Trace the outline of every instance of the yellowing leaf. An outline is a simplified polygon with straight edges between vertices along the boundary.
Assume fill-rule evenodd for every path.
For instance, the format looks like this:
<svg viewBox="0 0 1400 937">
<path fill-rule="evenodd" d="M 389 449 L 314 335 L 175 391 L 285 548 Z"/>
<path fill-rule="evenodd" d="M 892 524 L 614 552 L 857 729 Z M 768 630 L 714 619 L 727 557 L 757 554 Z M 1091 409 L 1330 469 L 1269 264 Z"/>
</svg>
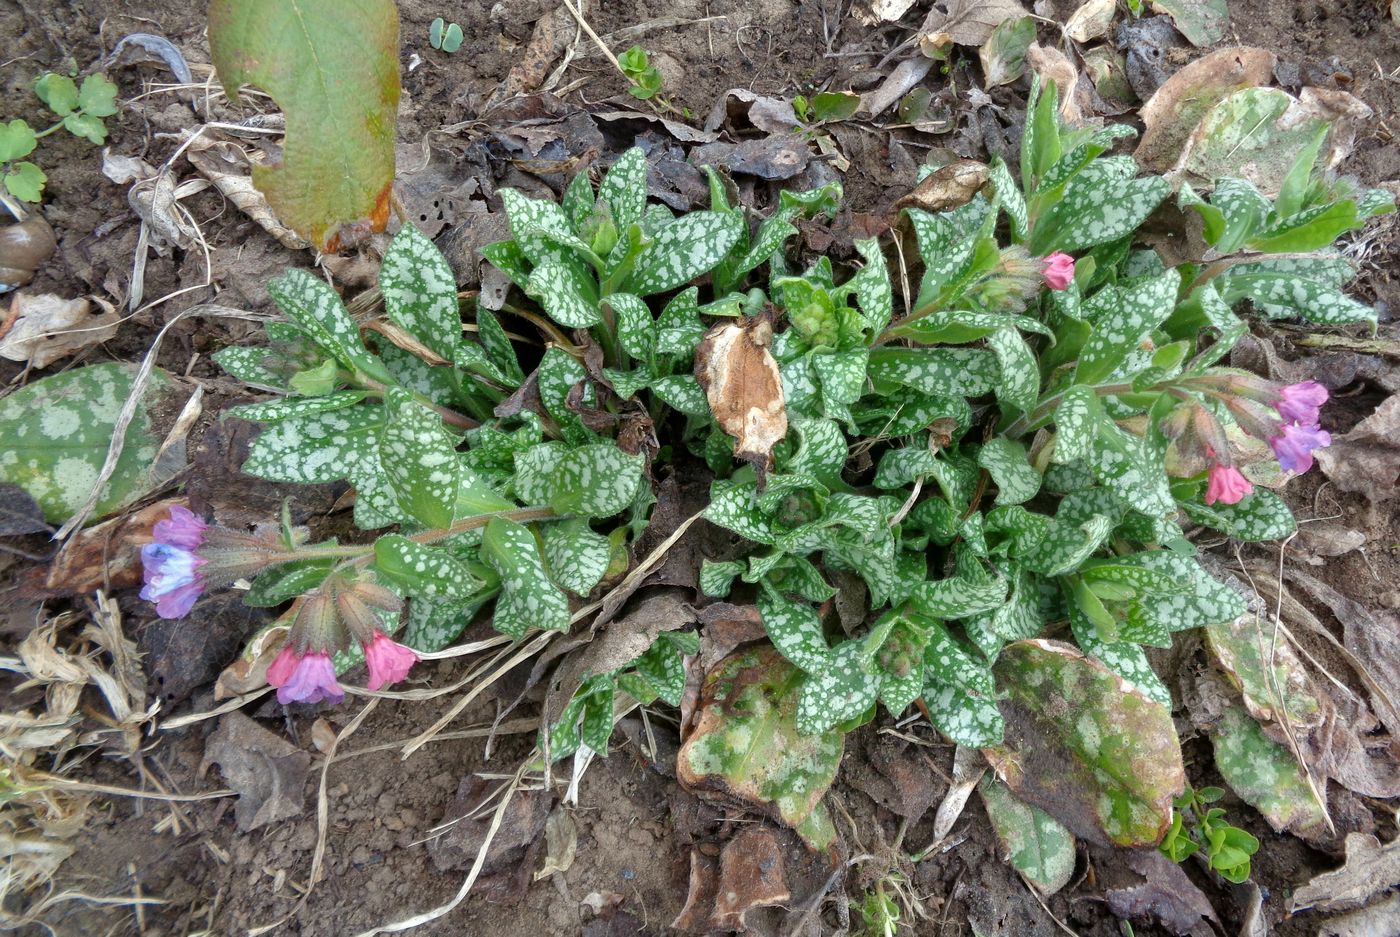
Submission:
<svg viewBox="0 0 1400 937">
<path fill-rule="evenodd" d="M 772 326 L 766 319 L 752 319 L 740 323 L 723 323 L 711 329 L 695 352 L 695 376 L 705 390 L 710 408 L 721 428 L 737 440 L 735 456 L 753 462 L 760 475 L 772 466 L 772 448 L 786 435 L 788 426 L 785 400 L 778 366 L 769 349 L 772 337 Z"/>
<path fill-rule="evenodd" d="M 253 181 L 287 225 L 325 250 L 335 250 L 354 231 L 383 230 L 388 217 L 390 188 L 393 180 L 395 121 L 400 90 L 398 64 L 398 16 L 392 0 L 362 0 L 350 4 L 327 0 L 212 0 L 209 11 L 209 36 L 213 59 L 226 92 L 235 100 L 239 86 L 253 82 L 273 96 L 286 114 L 287 129 L 281 166 L 253 168 Z"/>
</svg>

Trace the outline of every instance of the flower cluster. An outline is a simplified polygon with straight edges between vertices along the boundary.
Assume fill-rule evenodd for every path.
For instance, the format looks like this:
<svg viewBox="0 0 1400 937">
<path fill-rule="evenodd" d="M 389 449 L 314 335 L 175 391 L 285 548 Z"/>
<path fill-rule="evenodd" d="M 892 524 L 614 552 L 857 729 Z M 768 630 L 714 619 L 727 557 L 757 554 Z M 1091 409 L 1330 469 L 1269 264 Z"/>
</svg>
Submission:
<svg viewBox="0 0 1400 937">
<path fill-rule="evenodd" d="M 340 702 L 345 694 L 337 681 L 332 654 L 345 649 L 352 638 L 362 645 L 369 672 L 368 686 L 372 691 L 402 680 L 419 658 L 415 651 L 392 640 L 383 629 L 384 613 L 397 612 L 403 602 L 397 595 L 365 578 L 352 579 L 344 574 L 332 574 L 318 589 L 296 600 L 289 615 L 291 626 L 286 644 L 267 670 L 268 683 L 277 688 L 279 702 Z M 252 577 L 276 561 L 286 561 L 288 548 L 270 535 L 249 534 L 209 525 L 186 507 L 173 504 L 169 517 L 155 523 L 152 542 L 141 547 L 145 584 L 140 597 L 156 603 L 157 613 L 164 618 L 184 618 L 206 588 Z"/>
</svg>

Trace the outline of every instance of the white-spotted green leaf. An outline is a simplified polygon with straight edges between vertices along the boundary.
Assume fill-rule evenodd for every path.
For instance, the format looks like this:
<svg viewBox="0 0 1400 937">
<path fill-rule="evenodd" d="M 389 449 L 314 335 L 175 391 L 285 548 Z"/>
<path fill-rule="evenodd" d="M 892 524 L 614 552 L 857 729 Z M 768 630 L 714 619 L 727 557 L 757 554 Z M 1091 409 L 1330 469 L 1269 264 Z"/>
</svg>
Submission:
<svg viewBox="0 0 1400 937">
<path fill-rule="evenodd" d="M 375 541 L 374 548 L 376 569 L 409 596 L 431 599 L 463 599 L 481 590 L 485 583 L 470 572 L 463 564 L 443 550 L 426 546 L 399 534 L 386 534 Z"/>
<path fill-rule="evenodd" d="M 627 291 L 644 296 L 680 287 L 711 269 L 724 258 L 738 239 L 743 221 L 735 214 L 704 211 L 693 211 L 662 227 L 637 259 L 634 270 L 626 284 Z"/>
<path fill-rule="evenodd" d="M 567 598 L 548 576 L 540 556 L 535 538 L 528 528 L 506 518 L 493 517 L 482 535 L 481 558 L 499 574 L 501 592 L 496 604 L 493 625 L 503 634 L 518 639 L 530 629 L 564 631 L 568 630 L 570 613 Z"/>
<path fill-rule="evenodd" d="M 1131 235 L 1170 193 L 1171 185 L 1160 177 L 1131 178 L 1137 167 L 1130 157 L 1116 158 L 1110 157 L 1092 161 L 1075 176 L 1065 189 L 1063 196 L 1037 221 L 1028 246 L 1033 255 L 1044 256 L 1056 251 L 1075 253 Z"/>
<path fill-rule="evenodd" d="M 337 391 L 322 397 L 290 398 L 230 408 L 227 413 L 241 419 L 257 422 L 273 422 L 294 416 L 335 411 L 354 405 L 365 398 L 367 392 L 359 390 Z"/>
<path fill-rule="evenodd" d="M 353 477 L 359 467 L 372 457 L 374 469 L 378 468 L 379 435 L 385 421 L 385 410 L 380 407 L 353 407 L 342 410 L 293 416 L 279 421 L 266 428 L 253 443 L 241 469 L 247 474 L 273 481 L 319 484 Z"/>
<path fill-rule="evenodd" d="M 1024 196 L 1001 157 L 997 157 L 988 165 L 988 178 L 1000 206 L 1007 214 L 1013 239 L 1019 243 L 1027 238 L 1029 231 L 1028 210 Z"/>
<path fill-rule="evenodd" d="M 575 234 L 563 209 L 552 201 L 528 198 L 515 190 L 507 188 L 499 191 L 516 243 L 533 264 L 538 265 L 546 260 L 559 257 L 564 249 L 578 252 L 583 257 L 591 256 L 591 249 Z"/>
<path fill-rule="evenodd" d="M 793 593 L 810 602 L 823 602 L 831 598 L 836 594 L 836 590 L 824 580 L 821 573 L 815 565 L 804 557 L 794 556 L 786 556 L 769 577 L 770 582 L 781 591 Z"/>
<path fill-rule="evenodd" d="M 606 756 L 614 725 L 614 710 L 615 680 L 600 681 L 595 691 L 587 697 L 580 726 L 580 734 L 583 745 L 602 756 Z"/>
<path fill-rule="evenodd" d="M 519 364 L 518 359 L 507 333 L 494 313 L 478 305 L 476 313 L 477 336 L 488 357 L 500 372 L 506 375 L 510 383 L 518 384 L 524 381 L 525 376 Z"/>
<path fill-rule="evenodd" d="M 1073 571 L 1102 545 L 1114 527 L 1112 518 L 1102 515 L 1095 515 L 1082 524 L 1073 524 L 1053 519 L 1043 535 L 1033 547 L 1020 557 L 1028 569 L 1046 576 L 1057 576 Z"/>
<path fill-rule="evenodd" d="M 1164 627 L 1172 631 L 1177 631 L 1234 621 L 1245 612 L 1246 606 L 1242 597 L 1228 586 L 1216 580 L 1203 570 L 1195 559 L 1164 550 L 1135 554 L 1133 561 L 1189 582 L 1188 588 L 1176 594 L 1148 594 L 1140 596 L 1129 606 L 1127 623 L 1132 627 L 1147 629 Z"/>
<path fill-rule="evenodd" d="M 230 346 L 220 349 L 210 357 L 227 372 L 240 381 L 256 388 L 277 391 L 286 391 L 287 377 L 279 374 L 266 367 L 271 355 L 269 349 L 263 347 Z"/>
<path fill-rule="evenodd" d="M 865 261 L 864 266 L 853 276 L 848 285 L 853 288 L 863 320 L 872 333 L 878 333 L 887 327 L 893 316 L 893 301 L 892 288 L 887 265 L 877 239 L 863 239 L 855 242 L 855 247 Z"/>
<path fill-rule="evenodd" d="M 863 347 L 849 351 L 812 355 L 811 363 L 820 381 L 822 394 L 828 416 L 844 419 L 849 418 L 849 405 L 854 403 L 863 395 L 869 351 Z"/>
<path fill-rule="evenodd" d="M 1127 688 L 1135 689 L 1170 711 L 1173 705 L 1169 691 L 1151 667 L 1144 650 L 1140 645 L 1131 641 L 1104 641 L 1098 636 L 1096 628 L 1072 602 L 1070 608 L 1070 621 L 1076 641 L 1081 649 L 1123 679 Z"/>
<path fill-rule="evenodd" d="M 887 450 L 881 457 L 873 482 L 876 487 L 886 490 L 895 490 L 903 488 L 918 479 L 934 474 L 938 462 L 937 454 L 925 445 L 916 443 L 907 447 Z"/>
<path fill-rule="evenodd" d="M 561 201 L 561 206 L 572 230 L 577 234 L 582 231 L 596 208 L 596 196 L 588 171 L 585 169 L 578 172 L 568 186 Z"/>
<path fill-rule="evenodd" d="M 674 409 L 689 416 L 706 416 L 710 411 L 706 396 L 697 379 L 690 375 L 671 375 L 653 380 L 650 384 L 651 390 L 662 400 Z"/>
<path fill-rule="evenodd" d="M 644 362 L 649 361 L 656 344 L 656 326 L 650 310 L 642 299 L 634 294 L 614 293 L 605 300 L 614 312 L 618 339 L 624 350 L 634 358 Z"/>
<path fill-rule="evenodd" d="M 600 582 L 610 563 L 612 550 L 608 538 L 593 531 L 583 519 L 572 519 L 542 526 L 543 553 L 550 572 L 556 582 L 566 589 L 580 596 L 587 596 Z"/>
<path fill-rule="evenodd" d="M 694 632 L 678 633 L 668 632 L 660 635 L 648 650 L 634 662 L 635 671 L 645 677 L 655 690 L 658 696 L 670 705 L 679 707 L 684 691 L 685 677 L 684 654 L 698 651 L 698 643 L 682 642 L 683 634 L 694 638 Z"/>
<path fill-rule="evenodd" d="M 1025 447 L 1020 442 L 1002 437 L 994 437 L 986 442 L 978 453 L 978 464 L 987 469 L 997 487 L 996 505 L 1019 504 L 1028 500 L 1039 492 L 1042 476 L 1030 465 Z"/>
<path fill-rule="evenodd" d="M 483 257 L 504 274 L 517 287 L 524 289 L 529 280 L 531 263 L 517 239 L 509 239 L 483 246 L 480 250 Z"/>
<path fill-rule="evenodd" d="M 337 294 L 329 285 L 306 270 L 291 269 L 268 283 L 268 292 L 287 317 L 350 371 L 360 370 L 376 380 L 385 381 L 388 376 L 382 364 L 369 353 L 362 343 L 357 326 Z"/>
<path fill-rule="evenodd" d="M 537 505 L 549 504 L 552 498 L 558 466 L 568 451 L 567 444 L 553 440 L 514 453 L 514 489 L 521 502 Z"/>
<path fill-rule="evenodd" d="M 378 282 L 388 316 L 444 359 L 451 360 L 462 335 L 455 277 L 449 264 L 435 245 L 412 224 L 405 224 L 394 238 L 384 256 Z"/>
<path fill-rule="evenodd" d="M 1094 454 L 1090 461 L 1096 478 L 1117 495 L 1124 505 L 1154 517 L 1163 517 L 1172 514 L 1176 507 L 1167 481 L 1161 451 L 1147 440 L 1127 432 L 1112 422 L 1101 421 L 1093 446 Z"/>
<path fill-rule="evenodd" d="M 832 654 L 823 634 L 820 620 L 812 606 L 791 600 L 769 589 L 762 589 L 758 597 L 757 605 L 767 633 L 774 646 L 789 660 L 804 671 L 813 674 L 823 672 L 831 662 Z"/>
<path fill-rule="evenodd" d="M 1004 783 L 989 774 L 983 777 L 978 788 L 991 823 L 1008 861 L 1043 895 L 1054 894 L 1067 884 L 1074 870 L 1077 856 L 1074 837 L 1068 829 L 1040 808 L 1019 800 Z"/>
<path fill-rule="evenodd" d="M 618 230 L 624 230 L 633 224 L 641 221 L 646 207 L 647 179 L 647 160 L 643 149 L 634 146 L 619 156 L 605 175 L 599 187 L 598 198 L 608 205 L 614 223 Z"/>
<path fill-rule="evenodd" d="M 707 558 L 702 563 L 699 579 L 700 590 L 704 595 L 721 598 L 728 596 L 734 579 L 744 571 L 744 564 L 736 561 L 715 561 Z"/>
<path fill-rule="evenodd" d="M 999 377 L 994 388 L 999 401 L 1008 409 L 1026 411 L 1034 407 L 1039 394 L 1040 382 L 1038 366 L 1035 356 L 1017 329 L 1004 327 L 991 332 L 986 338 L 987 344 L 997 358 L 999 369 Z"/>
<path fill-rule="evenodd" d="M 836 423 L 828 420 L 794 419 L 790 424 L 797 431 L 798 445 L 792 456 L 783 467 L 785 471 L 808 474 L 816 478 L 831 490 L 840 490 L 846 487 L 840 477 L 849 453 L 844 434 Z"/>
<path fill-rule="evenodd" d="M 389 525 L 416 521 L 401 506 L 397 492 L 391 484 L 381 464 L 377 449 L 372 449 L 355 463 L 349 471 L 349 478 L 355 489 L 356 497 L 352 516 L 357 527 L 368 530 L 378 529 Z"/>
<path fill-rule="evenodd" d="M 624 400 L 631 399 L 641 390 L 650 386 L 652 380 L 648 373 L 642 370 L 628 371 L 621 371 L 610 368 L 604 368 L 603 373 L 617 395 Z"/>
<path fill-rule="evenodd" d="M 762 514 L 758 507 L 755 489 L 752 484 L 740 484 L 727 487 L 717 491 L 713 489 L 709 505 L 705 509 L 704 516 L 710 522 L 730 530 L 749 540 L 766 545 L 773 545 L 780 534 L 773 522 Z"/>
<path fill-rule="evenodd" d="M 868 372 L 879 390 L 881 384 L 907 386 L 928 394 L 969 397 L 981 395 L 992 389 L 1001 376 L 995 355 L 984 349 L 953 347 L 927 348 L 899 348 L 881 347 L 871 351 Z"/>
<path fill-rule="evenodd" d="M 697 302 L 698 290 L 692 287 L 676 295 L 664 308 L 658 320 L 656 349 L 660 353 L 690 355 L 704 337 L 706 329 L 700 319 Z"/>
<path fill-rule="evenodd" d="M 452 524 L 460 483 L 459 462 L 454 441 L 447 434 L 438 415 L 410 398 L 407 392 L 392 388 L 386 398 L 386 419 L 379 438 L 379 455 L 381 464 L 394 491 L 401 509 L 428 527 L 445 528 Z"/>
<path fill-rule="evenodd" d="M 1053 457 L 1055 463 L 1069 463 L 1088 458 L 1092 450 L 1101 411 L 1098 395 L 1089 386 L 1075 385 L 1064 391 L 1054 417 L 1056 430 Z"/>
<path fill-rule="evenodd" d="M 33 381 L 0 400 L 0 480 L 20 487 L 37 503 L 50 523 L 66 522 L 89 498 L 105 463 L 120 413 L 134 388 L 135 369 L 122 364 L 104 363 L 77 368 Z M 104 516 L 148 493 L 152 484 L 161 480 L 152 476 L 160 437 L 153 435 L 150 412 L 166 404 L 173 385 L 166 372 L 155 368 L 125 434 L 124 448 L 96 503 L 93 518 Z"/>
<path fill-rule="evenodd" d="M 558 463 L 550 502 L 557 512 L 592 517 L 607 517 L 626 509 L 636 496 L 645 459 L 639 454 L 627 454 L 609 442 L 582 446 L 567 453 Z"/>
<path fill-rule="evenodd" d="M 568 395 L 574 386 L 585 379 L 585 371 L 581 363 L 558 347 L 550 346 L 542 357 L 537 372 L 538 387 L 541 401 L 548 415 L 562 426 L 567 440 L 581 441 L 592 435 L 585 429 L 577 413 L 567 405 Z M 584 399 L 588 401 L 590 395 L 586 393 Z"/>
<path fill-rule="evenodd" d="M 1254 493 L 1246 496 L 1236 504 L 1217 503 L 1211 506 L 1185 502 L 1181 506 L 1194 521 L 1210 526 L 1240 540 L 1249 541 L 1269 541 L 1285 539 L 1296 530 L 1297 523 L 1286 503 L 1273 491 L 1256 487 Z"/>
<path fill-rule="evenodd" d="M 409 603 L 408 622 L 400 641 L 419 652 L 430 653 L 444 649 L 460 636 L 480 608 L 493 596 L 494 592 L 487 591 L 467 601 L 442 601 L 415 599 Z"/>
<path fill-rule="evenodd" d="M 826 664 L 818 670 L 810 670 L 800 689 L 796 714 L 796 728 L 802 735 L 818 735 L 865 712 L 875 703 L 881 679 L 872 666 L 863 641 L 848 640 L 832 651 Z"/>
<path fill-rule="evenodd" d="M 998 744 L 1003 738 L 1004 721 L 995 701 L 996 691 L 991 670 L 968 654 L 937 620 L 921 623 L 929 630 L 930 638 L 924 653 L 924 684 L 922 698 L 936 727 L 957 744 L 977 747 Z"/>
<path fill-rule="evenodd" d="M 1009 641 L 1035 637 L 1043 630 L 1045 623 L 1041 613 L 1039 591 L 1034 576 L 1018 568 L 1008 576 L 1011 586 L 1006 602 L 993 610 L 987 623 L 992 633 L 1002 640 Z"/>
<path fill-rule="evenodd" d="M 1092 308 L 1091 331 L 1079 357 L 1075 378 L 1079 384 L 1093 384 L 1101 382 L 1110 376 L 1122 360 L 1165 320 L 1174 307 L 1181 278 L 1177 271 L 1172 270 L 1161 276 L 1124 288 L 1106 287 L 1092 298 L 1086 308 L 1086 314 Z"/>
<path fill-rule="evenodd" d="M 597 299 L 597 287 L 582 265 L 559 258 L 547 258 L 531 271 L 525 293 L 540 303 L 553 320 L 568 328 L 587 328 L 602 321 Z"/>
<path fill-rule="evenodd" d="M 1260 311 L 1273 318 L 1300 317 L 1310 322 L 1333 325 L 1376 321 L 1377 313 L 1373 308 L 1346 295 L 1325 281 L 1297 274 L 1272 270 L 1262 266 L 1241 264 L 1221 275 L 1216 285 L 1224 301 L 1231 305 L 1242 299 L 1249 299 Z"/>
</svg>

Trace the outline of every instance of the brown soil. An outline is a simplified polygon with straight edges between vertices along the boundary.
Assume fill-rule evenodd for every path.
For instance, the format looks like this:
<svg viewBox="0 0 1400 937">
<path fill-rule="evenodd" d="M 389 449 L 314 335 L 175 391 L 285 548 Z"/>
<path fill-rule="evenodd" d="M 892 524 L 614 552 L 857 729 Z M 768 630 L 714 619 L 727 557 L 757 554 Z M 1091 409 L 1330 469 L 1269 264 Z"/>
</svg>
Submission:
<svg viewBox="0 0 1400 937">
<path fill-rule="evenodd" d="M 302 814 L 243 835 L 235 829 L 230 799 L 166 806 L 118 798 L 98 806 L 56 884 L 95 895 L 146 895 L 165 902 L 143 908 L 64 902 L 46 914 L 46 928 L 58 935 L 241 933 L 287 914 L 305 887 L 316 839 L 317 760 L 312 762 Z M 577 793 L 578 852 L 571 869 L 542 882 L 527 881 L 543 859 L 538 849 L 489 876 L 457 911 L 413 933 L 495 935 L 664 934 L 686 900 L 689 843 L 750 821 L 708 813 L 619 731 L 612 754 L 589 768 Z M 429 842 L 438 824 L 455 819 L 458 785 L 474 771 L 510 775 L 529 747 L 524 737 L 504 736 L 488 752 L 481 738 L 437 742 L 402 761 L 393 747 L 334 764 L 327 773 L 329 820 L 324 876 L 301 913 L 273 933 L 342 937 L 437 906 L 455 894 L 467 870 L 440 870 Z M 665 17 L 694 22 L 650 29 L 638 40 L 655 55 L 671 103 L 702 121 L 724 89 L 735 87 L 784 96 L 825 88 L 868 87 L 868 70 L 908 33 L 907 26 L 868 30 L 845 13 L 850 3 L 784 0 L 622 0 L 596 4 L 589 21 L 601 35 Z M 1288 63 L 1332 62 L 1350 74 L 1349 88 L 1377 111 L 1344 169 L 1373 184 L 1399 178 L 1400 33 L 1375 0 L 1245 0 L 1231 3 L 1232 39 L 1273 50 Z M 449 12 L 469 29 L 462 50 L 448 57 L 427 48 L 428 25 L 445 5 L 401 0 L 404 59 L 417 52 L 424 64 L 405 75 L 399 135 L 413 155 L 430 130 L 458 125 L 432 142 L 449 191 L 473 165 L 471 121 L 514 64 L 538 17 L 555 9 L 555 0 L 465 0 Z M 209 61 L 203 7 L 163 0 L 133 6 L 78 0 L 57 10 L 31 0 L 0 0 L 0 34 L 7 37 L 0 87 L 11 117 L 41 118 L 28 83 L 42 69 L 93 63 L 123 35 L 136 30 L 164 34 L 195 64 Z M 49 174 L 45 213 L 60 237 L 60 250 L 34 287 L 69 294 L 128 291 L 138 223 L 121 187 L 102 177 L 97 147 L 57 134 L 43 141 L 38 154 Z M 987 908 L 1028 906 L 1034 923 L 1003 912 L 996 934 L 1056 933 L 997 854 L 989 826 L 975 797 L 953 833 L 958 848 L 935 854 L 913 870 L 912 888 L 931 915 L 911 932 L 934 935 L 970 934 L 973 923 L 998 920 Z M 1400 606 L 1400 519 L 1308 478 L 1287 493 L 1301 519 L 1337 517 L 1366 534 L 1366 548 L 1326 560 L 1314 573 L 1372 609 Z M 307 264 L 208 191 L 185 201 L 208 241 L 219 304 L 254 309 L 267 304 L 263 282 L 285 266 Z M 897 816 L 876 800 L 872 753 L 900 743 L 871 726 L 854 735 L 833 797 L 849 853 L 887 854 L 901 831 Z M 854 211 L 873 211 L 909 187 L 928 147 L 960 148 L 955 139 L 907 135 L 899 148 L 863 130 L 841 140 L 854 164 L 843 180 Z M 169 134 L 199 125 L 206 102 L 202 94 L 157 92 L 109 119 L 111 152 L 163 162 L 175 148 Z M 200 319 L 179 324 L 161 352 L 160 366 L 210 382 L 200 436 L 233 390 L 206 355 L 250 331 L 244 323 Z M 1264 840 L 1255 878 L 1267 891 L 1282 895 L 1337 859 L 1275 834 L 1236 802 L 1230 815 Z M 147 757 L 174 790 L 190 793 L 222 786 L 218 768 L 201 769 L 210 721 L 151 739 Z M 454 698 L 419 703 L 385 702 L 343 747 L 350 752 L 409 739 L 437 719 Z M 62 364 L 140 359 L 161 323 L 214 291 L 196 288 L 125 324 L 115 339 Z M 1399 245 L 1392 227 L 1365 250 L 1359 293 L 1381 308 L 1383 323 L 1400 309 Z M 1054 916 L 1086 937 L 1121 933 L 1097 897 L 1082 855 L 1074 885 L 1047 903 Z M 205 282 L 204 253 L 197 250 L 151 255 L 144 270 L 147 300 Z M 624 92 L 623 82 L 584 39 L 563 81 L 587 80 L 570 94 L 589 103 Z M 167 715 L 211 708 L 210 679 L 228 657 L 163 688 Z M 936 805 L 953 752 L 926 729 L 910 729 L 927 742 L 923 783 Z M 266 704 L 248 714 L 311 751 L 313 713 L 284 721 L 280 707 Z M 1384 395 L 1363 381 L 1336 411 L 1339 432 L 1368 414 Z M 1226 933 L 1238 933 L 1242 900 L 1187 865 L 1220 911 Z M 169 76 L 149 64 L 112 71 L 127 101 Z M 128 629 L 148 651 L 158 647 L 146 607 L 123 594 Z M 5 642 L 17 642 L 34 622 L 37 606 L 14 604 L 0 618 Z M 459 717 L 451 728 L 488 724 L 515 696 L 505 691 Z M 875 861 L 854 867 L 842 886 L 853 902 L 890 864 Z M 125 762 L 92 764 L 93 780 L 128 787 L 138 784 Z M 902 833 L 905 850 L 932 839 L 932 811 Z M 460 666 L 423 667 L 426 685 L 445 685 L 460 675 Z M 1317 922 L 1304 917 L 1277 925 L 1280 935 L 1314 934 Z M 621 910 L 596 917 L 582 902 L 594 893 Z M 814 933 L 834 933 L 843 923 L 829 906 Z M 338 729 L 357 711 L 349 705 L 323 714 Z M 651 730 L 673 749 L 674 726 L 653 720 Z M 19 365 L 0 361 L 0 381 L 22 381 Z M 277 501 L 276 487 L 252 485 L 247 496 Z M 254 624 L 224 624 L 234 645 Z M 1201 766 L 1210 762 L 1204 743 L 1187 747 Z M 997 100 L 1018 101 L 1023 88 L 998 91 Z M 1195 783 L 1210 783 L 1208 771 L 1192 768 Z M 1051 3 L 1060 18 L 1077 4 Z M 43 538 L 28 538 L 25 549 L 43 550 Z M 178 833 L 164 822 L 178 808 Z M 213 116 L 233 114 L 216 101 Z"/>
</svg>

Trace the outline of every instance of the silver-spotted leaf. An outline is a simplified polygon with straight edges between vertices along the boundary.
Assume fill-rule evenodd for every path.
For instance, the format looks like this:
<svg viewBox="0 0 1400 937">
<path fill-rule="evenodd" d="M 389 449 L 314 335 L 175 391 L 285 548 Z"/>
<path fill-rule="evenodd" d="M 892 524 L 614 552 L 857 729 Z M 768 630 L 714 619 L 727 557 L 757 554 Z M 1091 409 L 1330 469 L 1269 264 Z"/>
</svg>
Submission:
<svg viewBox="0 0 1400 937">
<path fill-rule="evenodd" d="M 1077 856 L 1074 837 L 1063 825 L 1039 808 L 1017 799 L 1006 785 L 991 775 L 985 775 L 977 787 L 1002 849 L 1011 865 L 1043 894 L 1053 894 L 1065 886 L 1074 870 Z"/>
<path fill-rule="evenodd" d="M 493 517 L 486 527 L 482 538 L 481 557 L 499 574 L 501 592 L 496 604 L 493 623 L 497 630 L 513 638 L 520 638 L 530 629 L 565 631 L 569 628 L 570 611 L 567 598 L 548 576 L 540 556 L 536 539 L 528 528 L 506 518 Z"/>
</svg>

